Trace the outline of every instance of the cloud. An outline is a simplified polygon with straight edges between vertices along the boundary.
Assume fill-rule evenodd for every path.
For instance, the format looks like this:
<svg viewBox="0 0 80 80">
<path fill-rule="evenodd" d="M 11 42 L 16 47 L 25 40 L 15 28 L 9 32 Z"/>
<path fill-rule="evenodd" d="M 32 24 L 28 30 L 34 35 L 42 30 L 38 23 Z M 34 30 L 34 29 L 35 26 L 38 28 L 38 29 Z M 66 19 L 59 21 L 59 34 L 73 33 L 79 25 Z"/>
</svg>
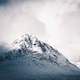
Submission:
<svg viewBox="0 0 80 80">
<path fill-rule="evenodd" d="M 9 3 L 9 0 L 0 0 L 0 6 L 4 6 Z"/>
<path fill-rule="evenodd" d="M 36 10 L 36 7 L 34 7 L 36 4 L 33 2 L 27 2 L 26 0 L 25 4 L 23 0 L 22 2 L 19 0 L 18 0 L 16 4 L 16 1 L 12 0 L 14 2 L 10 3 L 6 8 L 5 6 L 2 8 L 0 8 L 0 26 L 1 24 L 0 29 L 1 36 L 0 34 L 2 41 L 12 42 L 11 41 L 15 40 L 15 38 L 16 38 L 20 35 L 24 33 L 30 33 L 40 36 L 44 36 L 46 32 L 45 29 L 45 24 L 39 20 L 35 17 L 34 16 L 35 11 L 33 10 Z M 37 7 L 40 7 L 40 2 L 39 4 L 38 2 L 39 6 L 37 5 Z M 18 2 L 19 1 L 21 2 Z"/>
<path fill-rule="evenodd" d="M 78 0 L 9 0 L 9 4 L 8 2 L 7 6 L 0 6 L 0 37 L 2 41 L 6 41 L 9 42 L 15 40 L 15 38 L 16 38 L 26 32 L 26 33 L 29 32 L 42 37 L 43 35 L 43 37 L 47 43 L 51 44 L 53 46 L 55 45 L 63 54 L 71 59 L 73 57 L 75 60 L 75 55 L 78 56 L 80 55 L 79 53 L 80 43 L 80 22 L 79 24 L 80 18 L 80 1 Z M 47 35 L 47 39 L 46 37 Z M 77 49 L 78 47 L 78 51 Z"/>
</svg>

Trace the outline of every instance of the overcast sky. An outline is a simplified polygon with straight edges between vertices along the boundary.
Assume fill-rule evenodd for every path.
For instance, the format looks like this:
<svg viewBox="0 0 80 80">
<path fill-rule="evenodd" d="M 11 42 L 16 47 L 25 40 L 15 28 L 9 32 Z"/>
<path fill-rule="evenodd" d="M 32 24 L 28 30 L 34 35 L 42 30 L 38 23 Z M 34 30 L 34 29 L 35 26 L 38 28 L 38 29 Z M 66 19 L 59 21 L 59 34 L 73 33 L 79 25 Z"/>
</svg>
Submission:
<svg viewBox="0 0 80 80">
<path fill-rule="evenodd" d="M 80 55 L 80 1 L 78 0 L 0 0 L 0 41 L 4 41 L 10 43 L 16 39 L 19 36 L 25 33 L 28 33 L 33 34 L 37 36 L 42 40 L 46 42 L 54 47 L 55 47 L 66 56 L 69 60 L 73 61 L 77 61 Z"/>
</svg>

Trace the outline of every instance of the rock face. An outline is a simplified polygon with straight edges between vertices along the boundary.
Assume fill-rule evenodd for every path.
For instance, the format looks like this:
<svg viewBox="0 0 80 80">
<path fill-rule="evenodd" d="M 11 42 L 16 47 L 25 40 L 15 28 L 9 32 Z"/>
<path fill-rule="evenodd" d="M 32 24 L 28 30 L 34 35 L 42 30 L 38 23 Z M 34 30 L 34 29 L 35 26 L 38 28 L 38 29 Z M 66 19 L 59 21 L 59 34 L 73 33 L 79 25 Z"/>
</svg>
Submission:
<svg viewBox="0 0 80 80">
<path fill-rule="evenodd" d="M 69 62 L 68 59 L 65 58 L 62 54 L 58 52 L 59 51 L 55 49 L 49 45 L 39 40 L 35 37 L 31 35 L 27 34 L 26 34 L 22 36 L 16 40 L 12 43 L 13 47 L 12 49 L 6 52 L 2 55 L 0 55 L 0 63 L 1 61 L 0 67 L 0 71 L 3 71 L 0 74 L 0 78 L 3 80 L 18 80 L 16 79 L 23 80 L 46 80 L 44 79 L 49 80 L 57 80 L 59 79 L 64 80 L 65 77 L 65 80 L 75 79 L 73 80 L 80 79 L 78 75 L 80 75 L 80 70 L 74 65 Z M 69 78 L 71 74 L 74 77 Z M 9 70 L 10 72 L 7 75 L 7 73 Z M 75 76 L 76 74 L 78 77 Z M 3 77 L 4 76 L 6 77 Z"/>
</svg>

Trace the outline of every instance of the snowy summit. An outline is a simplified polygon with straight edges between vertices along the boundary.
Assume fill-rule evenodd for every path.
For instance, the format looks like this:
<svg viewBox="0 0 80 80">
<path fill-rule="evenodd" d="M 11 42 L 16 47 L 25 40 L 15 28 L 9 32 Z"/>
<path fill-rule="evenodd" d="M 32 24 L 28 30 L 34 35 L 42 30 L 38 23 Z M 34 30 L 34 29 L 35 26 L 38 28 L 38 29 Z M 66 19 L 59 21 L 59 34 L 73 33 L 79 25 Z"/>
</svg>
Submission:
<svg viewBox="0 0 80 80">
<path fill-rule="evenodd" d="M 45 61 L 45 59 L 50 61 L 50 62 L 58 64 L 62 66 L 69 66 L 72 64 L 68 61 L 69 60 L 65 58 L 62 54 L 58 52 L 59 51 L 55 49 L 51 46 L 46 43 L 42 42 L 43 41 L 37 40 L 39 39 L 34 36 L 34 35 L 25 34 L 23 35 L 17 39 L 13 42 L 14 48 L 14 49 L 18 50 L 23 54 L 27 54 L 31 52 L 33 55 L 40 55 L 40 58 L 43 58 Z"/>
<path fill-rule="evenodd" d="M 25 79 L 23 80 L 64 80 L 65 77 L 65 80 L 73 80 L 73 78 L 75 78 L 74 80 L 80 79 L 79 77 L 76 77 L 76 75 L 78 76 L 80 73 L 80 69 L 76 66 L 69 62 L 69 60 L 64 57 L 59 51 L 53 48 L 53 47 L 42 41 L 38 40 L 39 39 L 31 35 L 27 34 L 26 34 L 24 35 L 23 35 L 19 38 L 14 41 L 11 45 L 14 45 L 12 49 L 11 49 L 6 52 L 0 54 L 0 63 L 1 61 L 0 68 L 1 66 L 0 71 L 2 71 L 2 74 L 1 72 L 0 76 L 2 79 L 3 80 L 19 80 L 17 79 L 21 80 Z M 8 73 L 8 74 L 5 73 L 5 69 Z M 71 75 L 71 79 L 70 77 Z M 8 72 L 9 71 L 11 72 Z"/>
</svg>

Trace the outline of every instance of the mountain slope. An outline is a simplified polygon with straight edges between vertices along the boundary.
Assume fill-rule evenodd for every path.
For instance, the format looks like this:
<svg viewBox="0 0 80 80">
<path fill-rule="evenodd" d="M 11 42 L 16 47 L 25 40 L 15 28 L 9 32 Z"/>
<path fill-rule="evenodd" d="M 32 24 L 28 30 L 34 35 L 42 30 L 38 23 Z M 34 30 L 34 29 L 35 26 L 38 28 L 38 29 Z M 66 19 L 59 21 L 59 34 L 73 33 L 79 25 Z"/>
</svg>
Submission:
<svg viewBox="0 0 80 80">
<path fill-rule="evenodd" d="M 29 80 L 54 80 L 52 79 L 57 80 L 78 80 L 80 79 L 79 74 L 80 76 L 80 70 L 74 65 L 69 62 L 68 59 L 67 59 L 60 53 L 49 45 L 39 40 L 35 37 L 31 35 L 26 34 L 22 36 L 16 40 L 12 43 L 13 47 L 12 49 L 0 56 L 1 60 L 0 58 L 1 65 L 0 63 L 0 76 L 1 80 Z"/>
<path fill-rule="evenodd" d="M 68 60 L 68 59 L 65 58 L 62 54 L 58 52 L 59 51 L 55 49 L 49 45 L 39 40 L 34 36 L 26 34 L 22 36 L 18 39 L 13 42 L 14 48 L 18 50 L 19 52 L 23 52 L 21 54 L 29 53 L 29 52 L 33 54 L 33 56 L 36 56 L 37 58 L 37 56 L 41 58 L 39 59 L 43 59 L 44 61 L 44 59 L 48 60 L 52 63 L 55 63 L 59 65 L 64 66 L 71 64 Z"/>
</svg>

